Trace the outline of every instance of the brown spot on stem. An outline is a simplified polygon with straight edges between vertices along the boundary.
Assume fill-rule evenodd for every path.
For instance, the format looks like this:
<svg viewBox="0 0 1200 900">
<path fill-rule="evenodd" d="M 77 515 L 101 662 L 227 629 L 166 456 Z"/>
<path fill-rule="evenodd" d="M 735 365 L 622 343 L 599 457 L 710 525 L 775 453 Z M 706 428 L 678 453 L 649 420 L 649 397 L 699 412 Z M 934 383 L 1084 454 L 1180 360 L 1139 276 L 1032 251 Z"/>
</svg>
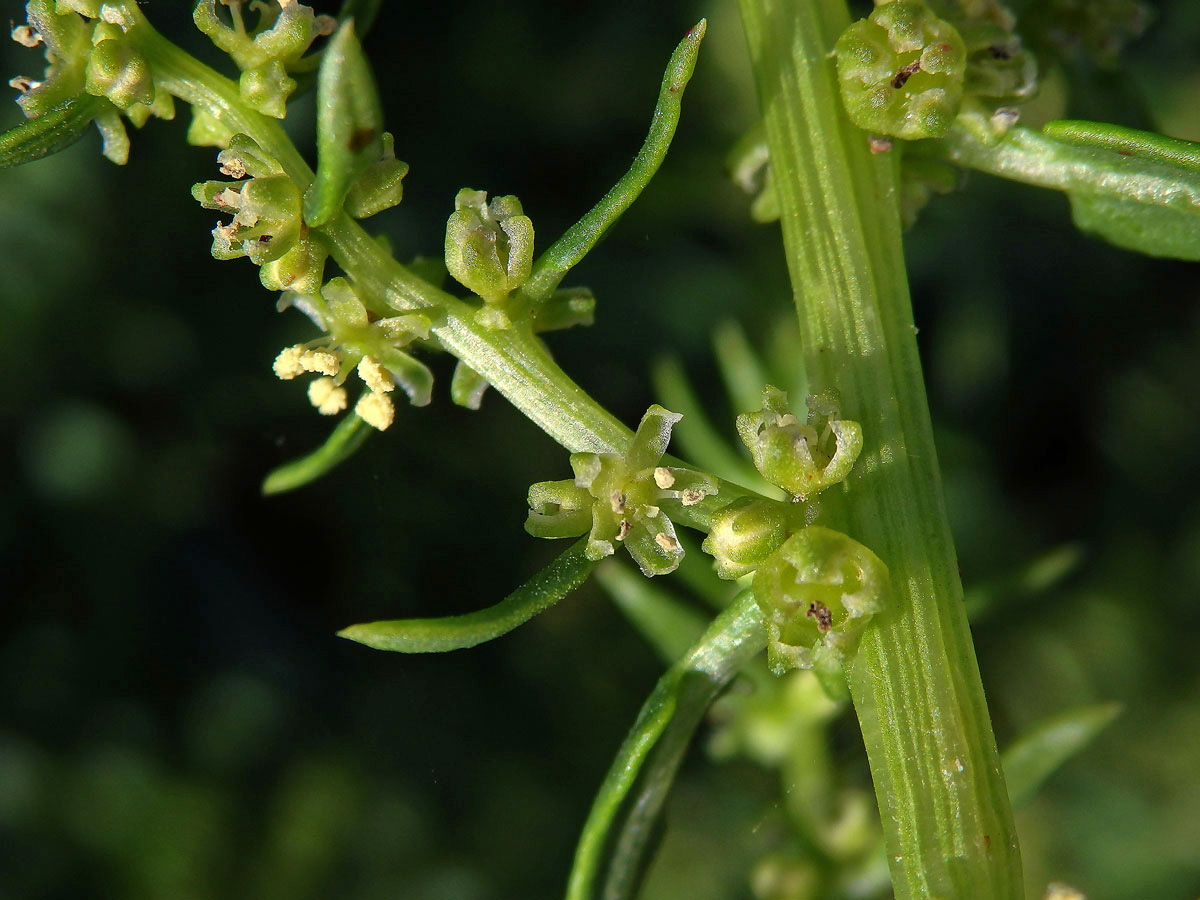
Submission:
<svg viewBox="0 0 1200 900">
<path fill-rule="evenodd" d="M 992 45 L 986 48 L 992 58 L 999 60 L 1011 60 L 1014 54 L 1012 50 L 1008 47 L 1001 45 Z"/>
</svg>

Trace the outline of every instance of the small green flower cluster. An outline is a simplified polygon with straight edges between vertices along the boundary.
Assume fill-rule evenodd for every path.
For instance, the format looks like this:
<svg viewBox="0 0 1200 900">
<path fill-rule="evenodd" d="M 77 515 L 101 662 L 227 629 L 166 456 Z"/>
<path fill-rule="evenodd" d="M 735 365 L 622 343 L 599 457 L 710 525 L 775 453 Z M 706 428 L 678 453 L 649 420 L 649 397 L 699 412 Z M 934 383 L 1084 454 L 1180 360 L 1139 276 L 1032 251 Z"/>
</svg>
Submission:
<svg viewBox="0 0 1200 900">
<path fill-rule="evenodd" d="M 845 480 L 862 450 L 862 427 L 856 422 L 839 418 L 835 398 L 812 395 L 808 399 L 809 412 L 803 424 L 788 408 L 787 394 L 769 385 L 763 391 L 763 409 L 737 417 L 737 429 L 758 470 L 767 481 L 783 489 L 797 501 L 804 501 Z M 757 570 L 794 533 L 808 524 L 813 510 L 803 502 L 786 503 L 766 498 L 741 498 L 714 514 L 710 532 L 702 548 L 715 558 L 717 575 L 734 580 Z"/>
<path fill-rule="evenodd" d="M 910 140 L 945 136 L 965 101 L 989 104 L 1022 102 L 1036 90 L 1036 62 L 1014 31 L 1015 19 L 1003 5 L 991 0 L 885 0 L 865 19 L 852 24 L 839 38 L 835 50 L 841 96 L 852 122 L 873 134 Z"/>
<path fill-rule="evenodd" d="M 13 28 L 12 38 L 29 49 L 44 45 L 47 67 L 41 79 L 20 76 L 8 82 L 22 93 L 17 101 L 28 118 L 35 119 L 88 97 L 102 101 L 92 108 L 86 120 L 95 121 L 104 139 L 104 155 L 120 165 L 128 160 L 129 141 L 121 116 L 140 128 L 151 116 L 172 120 L 175 111 L 172 96 L 157 84 L 151 66 L 133 39 L 139 31 L 150 29 L 134 1 L 125 0 L 103 3 L 98 0 L 31 0 L 27 5 L 27 23 Z"/>
<path fill-rule="evenodd" d="M 244 0 L 221 0 L 221 5 L 228 7 L 230 19 L 227 23 L 219 14 L 217 0 L 201 0 L 194 9 L 193 19 L 197 27 L 231 58 L 240 70 L 239 91 L 242 99 L 248 106 L 266 115 L 281 119 L 285 117 L 287 100 L 297 87 L 297 82 L 289 74 L 313 69 L 312 61 L 303 57 L 316 37 L 331 35 L 338 25 L 333 16 L 317 16 L 312 8 L 293 0 L 281 0 L 277 3 L 250 3 L 250 8 L 257 10 L 258 18 L 253 28 L 248 28 L 243 13 Z"/>
</svg>

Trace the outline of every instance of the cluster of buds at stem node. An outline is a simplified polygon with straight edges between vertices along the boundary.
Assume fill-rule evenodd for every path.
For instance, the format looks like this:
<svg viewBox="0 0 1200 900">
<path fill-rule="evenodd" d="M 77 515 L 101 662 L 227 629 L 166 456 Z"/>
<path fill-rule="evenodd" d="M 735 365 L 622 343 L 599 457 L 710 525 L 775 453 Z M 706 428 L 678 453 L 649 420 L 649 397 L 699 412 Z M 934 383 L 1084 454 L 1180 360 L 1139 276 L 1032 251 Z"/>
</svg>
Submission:
<svg viewBox="0 0 1200 900">
<path fill-rule="evenodd" d="M 524 215 L 521 204 L 515 196 L 495 197 L 489 204 L 486 192 L 463 188 L 455 198 L 455 210 L 447 222 L 445 241 L 445 263 L 450 275 L 485 301 L 480 320 L 491 327 L 506 328 L 510 323 L 504 307 L 511 293 L 519 288 L 528 278 L 532 267 L 534 232 L 530 219 Z"/>
<path fill-rule="evenodd" d="M 333 16 L 318 16 L 311 7 L 292 0 L 247 3 L 243 0 L 221 0 L 220 5 L 228 7 L 229 21 L 224 20 L 219 12 L 217 0 L 201 0 L 194 9 L 193 18 L 196 25 L 216 46 L 229 55 L 241 71 L 239 91 L 244 102 L 262 114 L 284 119 L 287 100 L 298 84 L 290 75 L 315 39 L 333 33 L 337 24 Z M 246 22 L 243 7 L 249 7 L 257 12 L 257 20 L 251 28 Z"/>
<path fill-rule="evenodd" d="M 674 506 L 690 507 L 717 493 L 717 481 L 707 474 L 659 464 L 669 442 L 672 428 L 682 417 L 655 404 L 644 415 L 626 454 L 576 453 L 569 457 L 575 479 L 534 484 L 529 491 L 529 514 L 524 528 L 536 537 L 557 538 L 589 534 L 585 553 L 589 559 L 598 560 L 613 554 L 617 543 L 624 545 L 645 576 L 666 574 L 676 569 L 684 553 L 667 512 Z"/>
<path fill-rule="evenodd" d="M 911 140 L 942 136 L 949 130 L 962 100 L 966 66 L 966 45 L 954 26 L 939 17 L 921 0 L 892 0 L 876 7 L 867 19 L 856 22 L 840 35 L 835 47 L 840 92 L 849 117 L 858 126 L 872 133 Z"/>
<path fill-rule="evenodd" d="M 808 498 L 844 480 L 850 472 L 862 448 L 862 429 L 857 422 L 838 418 L 837 401 L 832 395 L 810 395 L 808 399 L 809 411 L 806 422 L 802 424 L 787 406 L 787 394 L 769 385 L 764 391 L 762 411 L 738 415 L 736 424 L 739 436 L 750 452 L 755 466 L 765 479 L 798 498 Z"/>
<path fill-rule="evenodd" d="M 809 526 L 792 535 L 756 571 L 753 581 L 754 596 L 761 609 L 768 634 L 768 663 L 777 675 L 794 668 L 812 668 L 827 686 L 837 685 L 845 656 L 855 648 L 863 625 L 886 605 L 889 592 L 888 568 L 872 551 L 843 533 L 819 526 Z"/>
<path fill-rule="evenodd" d="M 278 162 L 246 135 L 235 135 L 217 157 L 221 172 L 236 180 L 204 182 L 193 186 L 192 193 L 204 208 L 232 214 L 231 222 L 218 224 L 213 231 L 212 256 L 222 260 L 246 257 L 260 267 L 260 279 L 267 289 L 314 293 L 320 286 L 327 253 L 322 245 L 312 238 L 302 218 L 302 196 L 300 190 Z"/>
<path fill-rule="evenodd" d="M 134 0 L 103 3 L 98 0 L 30 0 L 26 7 L 28 23 L 13 28 L 12 38 L 28 48 L 44 47 L 47 66 L 42 78 L 16 77 L 9 82 L 22 93 L 17 101 L 28 118 L 36 118 L 66 103 L 88 95 L 107 101 L 99 106 L 94 118 L 104 140 L 104 155 L 120 165 L 128 160 L 129 141 L 121 118 L 122 114 L 140 128 L 152 115 L 169 120 L 174 117 L 174 103 L 170 94 L 156 83 L 151 66 L 137 44 L 137 35 L 149 29 Z"/>
<path fill-rule="evenodd" d="M 279 379 L 290 380 L 309 373 L 318 376 L 308 387 L 309 401 L 324 415 L 334 415 L 346 409 L 349 404 L 345 381 L 354 372 L 366 388 L 355 404 L 355 413 L 374 428 L 383 431 L 392 424 L 395 412 L 391 395 L 399 386 L 414 405 L 427 405 L 431 398 L 432 375 L 422 363 L 400 349 L 415 340 L 429 338 L 430 320 L 418 313 L 374 319 L 348 282 L 342 278 L 334 278 L 316 295 L 287 297 L 288 301 L 302 308 L 328 333 L 327 337 L 309 343 L 285 348 L 275 359 L 274 370 Z"/>
</svg>

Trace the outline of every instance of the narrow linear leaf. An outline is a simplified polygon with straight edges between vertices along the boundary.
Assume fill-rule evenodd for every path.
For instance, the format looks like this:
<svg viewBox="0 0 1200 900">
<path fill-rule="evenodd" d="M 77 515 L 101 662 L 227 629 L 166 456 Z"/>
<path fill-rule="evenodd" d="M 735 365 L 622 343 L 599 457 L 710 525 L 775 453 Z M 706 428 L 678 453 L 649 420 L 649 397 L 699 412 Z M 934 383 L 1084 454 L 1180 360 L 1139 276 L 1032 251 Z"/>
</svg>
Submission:
<svg viewBox="0 0 1200 900">
<path fill-rule="evenodd" d="M 635 200 L 657 171 L 666 155 L 678 123 L 683 93 L 693 73 L 700 45 L 706 30 L 706 20 L 701 19 L 686 35 L 674 51 L 666 69 L 648 135 L 627 173 L 616 184 L 589 212 L 565 233 L 534 262 L 530 276 L 519 292 L 530 302 L 536 304 L 547 299 L 572 267 L 576 265 Z"/>
<path fill-rule="evenodd" d="M 1032 799 L 1045 781 L 1061 766 L 1088 746 L 1123 710 L 1119 704 L 1111 703 L 1074 708 L 1046 719 L 1020 738 L 1001 755 L 1009 794 L 1014 806 L 1019 806 Z"/>
<path fill-rule="evenodd" d="M 0 168 L 14 167 L 46 157 L 62 150 L 79 140 L 85 133 L 97 115 L 103 110 L 105 101 L 101 98 L 85 94 L 60 104 L 0 135 Z"/>
<path fill-rule="evenodd" d="M 704 632 L 709 620 L 695 609 L 658 587 L 649 579 L 636 574 L 624 565 L 615 561 L 606 561 L 596 572 L 597 580 L 625 616 L 667 665 L 672 664 L 682 656 Z"/>
<path fill-rule="evenodd" d="M 354 454 L 373 431 L 358 415 L 351 413 L 342 420 L 322 445 L 311 452 L 277 467 L 264 479 L 261 489 L 263 496 L 288 492 L 304 486 L 322 477 Z"/>
<path fill-rule="evenodd" d="M 660 678 L 613 762 L 599 790 L 579 839 L 565 900 L 591 900 L 613 828 L 650 755 L 661 741 L 666 752 L 656 755 L 617 844 L 604 896 L 623 896 L 614 892 L 638 871 L 638 861 L 650 836 L 650 825 L 659 812 L 686 745 L 709 703 L 747 661 L 764 649 L 766 638 L 759 609 L 751 592 L 744 592 L 714 620 L 699 641 Z"/>
<path fill-rule="evenodd" d="M 337 17 L 339 21 L 345 21 L 352 18 L 360 40 L 366 37 L 383 5 L 383 0 L 344 0 Z"/>
<path fill-rule="evenodd" d="M 1070 144 L 1113 151 L 1126 156 L 1134 156 L 1184 168 L 1200 173 L 1200 144 L 1155 133 L 1112 124 L 1075 120 L 1054 120 L 1046 124 L 1042 130 L 1046 136 Z"/>
<path fill-rule="evenodd" d="M 473 613 L 437 618 L 394 620 L 353 625 L 339 632 L 339 636 L 379 649 L 405 653 L 422 653 L 443 652 L 468 648 L 504 635 L 555 604 L 582 584 L 597 564 L 584 556 L 587 539 L 577 542 L 533 578 L 495 605 Z"/>
<path fill-rule="evenodd" d="M 312 227 L 318 227 L 329 222 L 339 211 L 354 179 L 380 157 L 383 116 L 375 81 L 355 33 L 353 19 L 342 24 L 323 53 L 318 75 L 317 98 L 317 134 L 318 166 L 315 178 L 305 195 L 304 219 Z"/>
<path fill-rule="evenodd" d="M 763 388 L 773 380 L 767 375 L 762 362 L 753 349 L 739 323 L 735 320 L 726 320 L 717 326 L 712 337 L 715 354 L 726 390 L 737 413 L 751 412 L 761 408 Z M 793 402 L 804 398 L 793 398 Z"/>
<path fill-rule="evenodd" d="M 922 151 L 935 153 L 953 162 L 1015 180 L 1066 192 L 1077 227 L 1122 248 L 1158 257 L 1200 261 L 1200 145 L 1159 135 L 1095 123 L 1068 121 L 1050 123 L 1041 133 L 1017 126 L 1001 139 L 989 139 L 977 127 L 962 123 L 963 116 L 944 140 L 929 142 Z"/>
</svg>

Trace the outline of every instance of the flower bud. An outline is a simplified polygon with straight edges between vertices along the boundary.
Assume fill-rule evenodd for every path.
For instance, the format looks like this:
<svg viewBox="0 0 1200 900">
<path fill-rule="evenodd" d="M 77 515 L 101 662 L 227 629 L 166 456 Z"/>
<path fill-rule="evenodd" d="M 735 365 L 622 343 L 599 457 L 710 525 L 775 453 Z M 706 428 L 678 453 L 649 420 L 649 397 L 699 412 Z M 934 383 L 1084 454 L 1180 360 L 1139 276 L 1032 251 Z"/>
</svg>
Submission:
<svg viewBox="0 0 1200 900">
<path fill-rule="evenodd" d="M 85 74 L 85 89 L 90 94 L 107 98 L 119 108 L 125 109 L 136 103 L 148 105 L 154 101 L 156 93 L 148 61 L 123 35 L 119 27 L 103 21 L 95 27 L 93 35 L 94 47 L 89 57 Z"/>
<path fill-rule="evenodd" d="M 724 579 L 736 579 L 757 569 L 787 538 L 790 511 L 787 504 L 767 499 L 740 498 L 722 509 L 713 516 L 710 533 L 702 545 L 702 550 L 715 558 L 717 575 Z"/>
<path fill-rule="evenodd" d="M 239 92 L 243 100 L 256 111 L 275 118 L 285 119 L 287 99 L 297 87 L 297 82 L 288 76 L 284 66 L 279 60 L 275 59 L 261 65 L 244 71 L 239 80 Z"/>
<path fill-rule="evenodd" d="M 445 253 L 447 270 L 455 279 L 489 303 L 498 303 L 504 300 L 528 278 L 531 269 L 534 238 L 532 223 L 523 213 L 520 202 L 513 196 L 497 197 L 488 205 L 486 192 L 463 189 L 455 198 L 456 209 L 447 222 Z"/>
<path fill-rule="evenodd" d="M 857 21 L 842 33 L 835 46 L 839 85 L 845 108 L 854 124 L 872 133 L 912 140 L 942 136 L 949 130 L 962 98 L 967 51 L 962 38 L 951 24 L 937 17 L 922 0 L 892 0 L 876 7 L 868 19 Z"/>
</svg>

